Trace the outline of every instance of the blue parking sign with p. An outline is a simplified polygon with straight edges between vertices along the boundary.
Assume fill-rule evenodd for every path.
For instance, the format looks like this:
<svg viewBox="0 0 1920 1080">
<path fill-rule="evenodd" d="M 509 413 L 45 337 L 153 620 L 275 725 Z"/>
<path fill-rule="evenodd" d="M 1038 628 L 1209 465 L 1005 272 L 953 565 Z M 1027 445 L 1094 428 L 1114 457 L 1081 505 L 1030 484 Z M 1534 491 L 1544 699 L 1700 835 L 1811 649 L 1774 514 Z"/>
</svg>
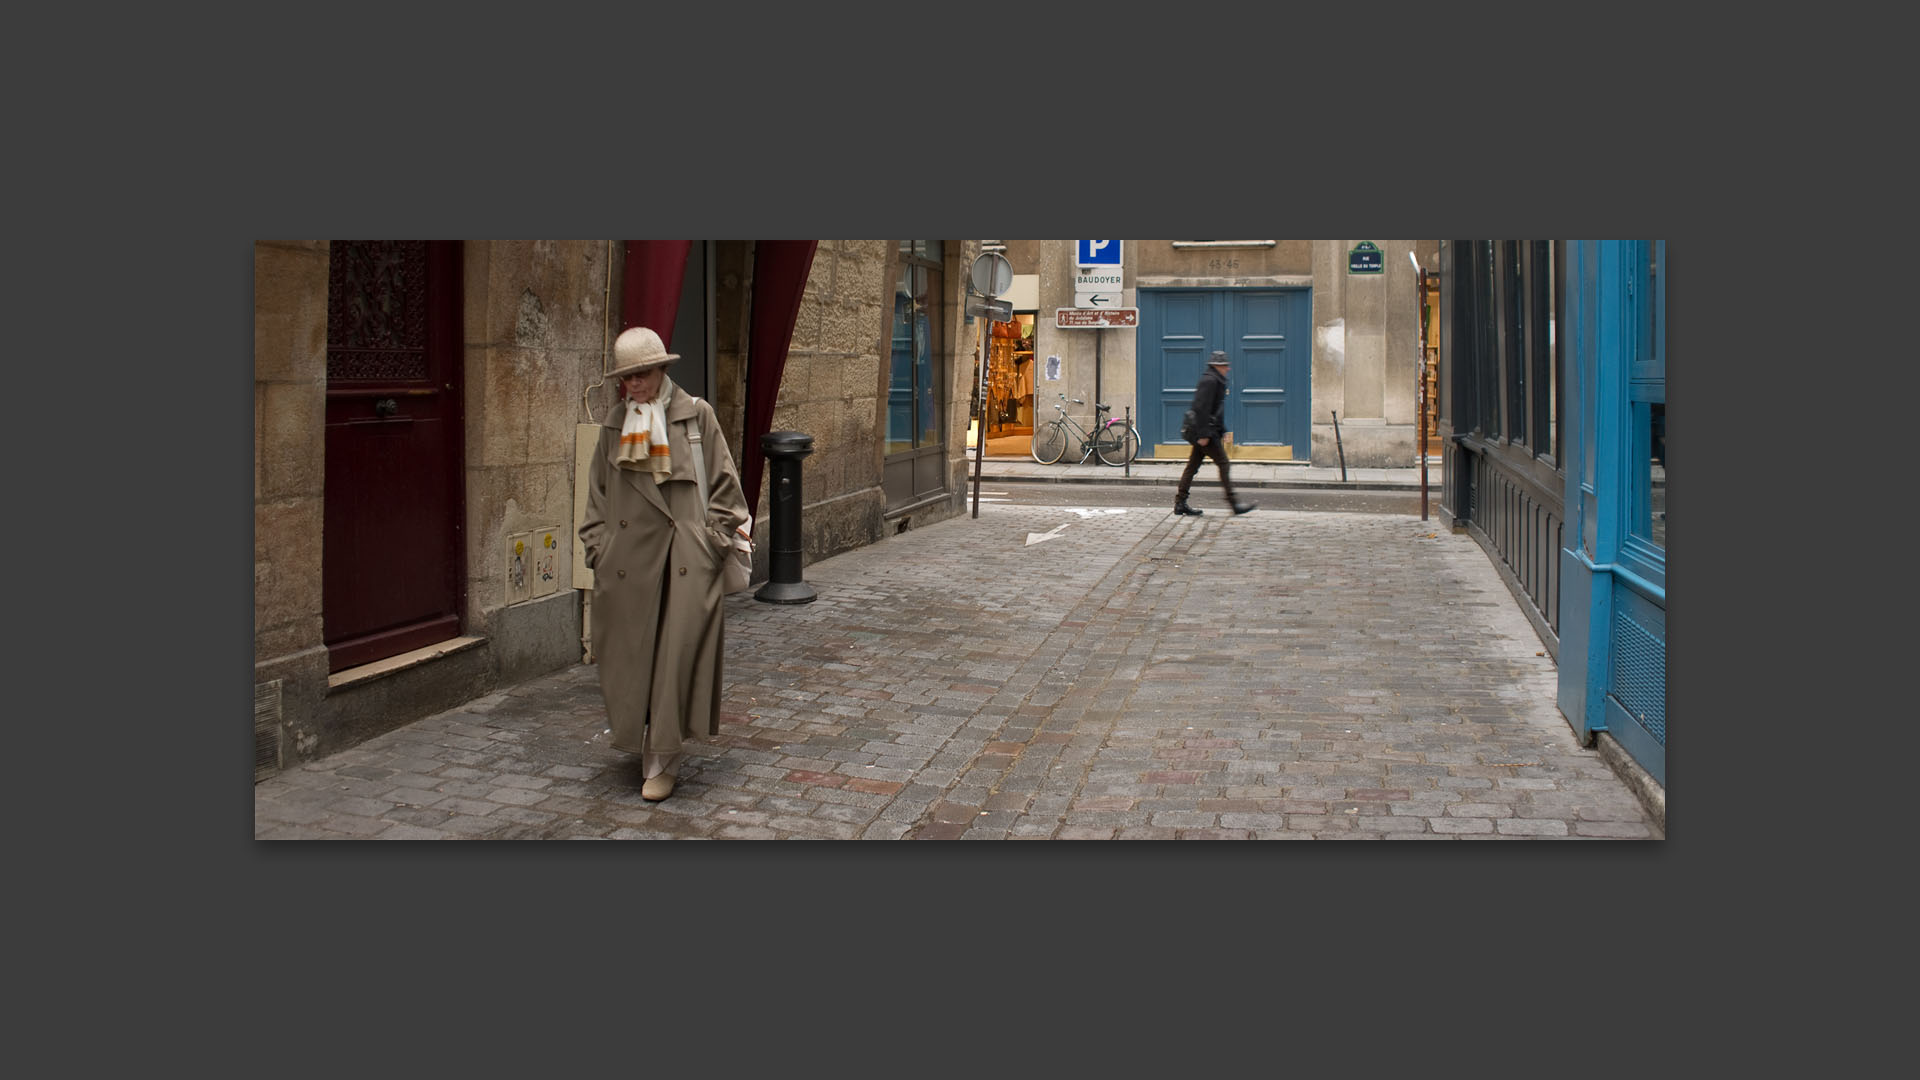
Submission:
<svg viewBox="0 0 1920 1080">
<path fill-rule="evenodd" d="M 1118 267 L 1122 265 L 1122 240 L 1078 240 L 1077 245 L 1077 265 L 1084 267 L 1093 266 L 1105 266 Z"/>
</svg>

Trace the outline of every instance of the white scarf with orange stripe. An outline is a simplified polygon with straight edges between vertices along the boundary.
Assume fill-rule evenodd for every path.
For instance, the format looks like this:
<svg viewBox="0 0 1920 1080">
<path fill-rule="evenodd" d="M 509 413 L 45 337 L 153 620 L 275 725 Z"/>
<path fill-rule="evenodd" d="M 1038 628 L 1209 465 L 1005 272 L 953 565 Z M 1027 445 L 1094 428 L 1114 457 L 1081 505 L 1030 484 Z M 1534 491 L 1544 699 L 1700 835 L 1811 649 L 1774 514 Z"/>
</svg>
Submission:
<svg viewBox="0 0 1920 1080">
<path fill-rule="evenodd" d="M 616 464 L 621 468 L 650 471 L 656 484 L 663 482 L 671 471 L 670 449 L 665 424 L 665 405 L 674 390 L 670 379 L 663 377 L 656 397 L 650 402 L 627 401 L 627 412 L 621 432 Z"/>
</svg>

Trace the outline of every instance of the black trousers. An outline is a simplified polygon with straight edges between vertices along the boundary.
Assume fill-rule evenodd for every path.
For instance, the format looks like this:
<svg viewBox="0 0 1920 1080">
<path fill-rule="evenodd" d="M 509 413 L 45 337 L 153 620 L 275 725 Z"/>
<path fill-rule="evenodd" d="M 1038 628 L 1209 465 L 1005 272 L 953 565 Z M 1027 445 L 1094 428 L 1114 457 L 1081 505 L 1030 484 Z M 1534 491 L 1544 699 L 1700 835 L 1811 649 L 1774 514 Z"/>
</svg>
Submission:
<svg viewBox="0 0 1920 1080">
<path fill-rule="evenodd" d="M 1229 475 L 1229 461 L 1221 437 L 1209 438 L 1206 445 L 1193 444 L 1189 458 L 1178 484 L 1176 499 L 1177 503 L 1186 503 L 1195 476 L 1203 460 L 1210 457 L 1217 466 L 1221 483 L 1227 503 L 1231 505 L 1237 502 Z"/>
</svg>

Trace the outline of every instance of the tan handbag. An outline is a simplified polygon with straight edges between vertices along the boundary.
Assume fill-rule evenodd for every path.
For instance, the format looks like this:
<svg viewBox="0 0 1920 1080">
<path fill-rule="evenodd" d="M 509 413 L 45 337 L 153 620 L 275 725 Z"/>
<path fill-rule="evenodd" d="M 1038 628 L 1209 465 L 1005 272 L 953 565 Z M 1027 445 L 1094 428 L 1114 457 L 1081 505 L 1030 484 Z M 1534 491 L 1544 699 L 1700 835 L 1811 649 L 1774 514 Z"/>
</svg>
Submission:
<svg viewBox="0 0 1920 1080">
<path fill-rule="evenodd" d="M 721 576 L 723 594 L 731 594 L 746 590 L 751 585 L 753 549 L 751 534 L 751 514 L 747 522 L 735 530 Z M 687 422 L 687 438 L 692 447 L 700 502 L 704 513 L 707 507 L 709 490 L 700 428 L 696 419 Z"/>
</svg>

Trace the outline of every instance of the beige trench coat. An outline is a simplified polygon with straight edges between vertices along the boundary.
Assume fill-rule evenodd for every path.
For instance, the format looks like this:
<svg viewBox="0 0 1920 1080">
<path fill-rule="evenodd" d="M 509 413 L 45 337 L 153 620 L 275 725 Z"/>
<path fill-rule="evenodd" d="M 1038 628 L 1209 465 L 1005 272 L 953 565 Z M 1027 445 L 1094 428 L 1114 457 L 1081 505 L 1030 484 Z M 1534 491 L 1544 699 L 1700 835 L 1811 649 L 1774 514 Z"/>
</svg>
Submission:
<svg viewBox="0 0 1920 1080">
<path fill-rule="evenodd" d="M 664 754 L 680 751 L 682 739 L 716 733 L 722 684 L 723 612 L 720 576 L 734 530 L 748 519 L 739 475 L 710 404 L 675 387 L 665 409 L 672 472 L 658 485 L 650 472 L 621 469 L 613 463 L 626 410 L 622 401 L 604 422 L 590 467 L 587 507 L 579 532 L 587 565 L 595 572 L 590 632 L 615 750 Z M 708 508 L 699 507 L 693 455 L 696 444 L 704 450 L 710 490 Z M 688 439 L 689 425 L 702 433 L 698 445 Z"/>
</svg>

